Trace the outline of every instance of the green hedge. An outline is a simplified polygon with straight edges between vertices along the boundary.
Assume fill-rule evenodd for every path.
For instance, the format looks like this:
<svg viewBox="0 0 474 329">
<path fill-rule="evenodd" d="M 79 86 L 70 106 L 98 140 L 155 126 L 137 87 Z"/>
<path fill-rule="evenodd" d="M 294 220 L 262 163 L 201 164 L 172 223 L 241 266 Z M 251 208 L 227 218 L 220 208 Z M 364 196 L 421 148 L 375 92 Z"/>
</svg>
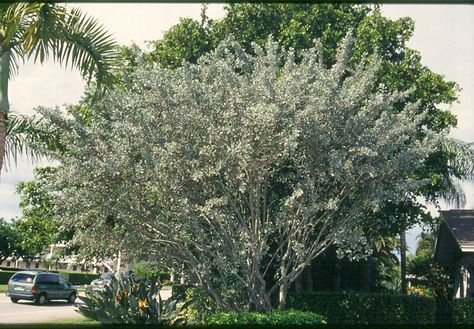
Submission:
<svg viewBox="0 0 474 329">
<path fill-rule="evenodd" d="M 318 314 L 312 312 L 296 310 L 290 310 L 278 311 L 274 311 L 270 313 L 243 312 L 239 313 L 233 312 L 222 312 L 210 316 L 206 323 L 208 325 L 275 325 L 318 325 L 327 323 L 325 318 Z"/>
<path fill-rule="evenodd" d="M 329 324 L 432 324 L 435 322 L 436 310 L 436 303 L 434 299 L 421 297 L 414 297 L 398 295 L 378 294 L 369 294 L 346 292 L 342 293 L 324 292 L 316 292 L 309 294 L 305 294 L 297 296 L 293 295 L 289 297 L 288 307 L 307 311 L 311 311 L 325 316 Z"/>
<path fill-rule="evenodd" d="M 74 285 L 79 285 L 90 284 L 92 280 L 99 278 L 100 274 L 85 273 L 79 272 L 59 272 L 63 277 Z M 17 271 L 0 271 L 0 284 L 7 284 L 9 280 Z"/>
<path fill-rule="evenodd" d="M 17 271 L 0 271 L 0 284 L 7 284 L 9 280 L 16 272 Z"/>
<path fill-rule="evenodd" d="M 60 272 L 61 275 L 67 280 L 74 285 L 88 285 L 94 280 L 100 277 L 100 274 L 85 273 L 77 272 Z"/>
<path fill-rule="evenodd" d="M 470 325 L 474 324 L 474 298 L 454 298 L 453 301 L 452 311 L 453 323 L 456 324 Z"/>
</svg>

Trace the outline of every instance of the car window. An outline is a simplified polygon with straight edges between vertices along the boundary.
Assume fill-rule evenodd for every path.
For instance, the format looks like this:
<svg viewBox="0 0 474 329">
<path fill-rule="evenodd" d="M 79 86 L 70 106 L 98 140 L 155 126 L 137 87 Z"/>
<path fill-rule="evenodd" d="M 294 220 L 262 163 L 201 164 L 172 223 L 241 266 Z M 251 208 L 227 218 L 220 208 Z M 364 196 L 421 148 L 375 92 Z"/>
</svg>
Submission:
<svg viewBox="0 0 474 329">
<path fill-rule="evenodd" d="M 34 274 L 20 273 L 16 273 L 11 279 L 11 281 L 18 282 L 33 282 L 33 280 L 35 276 Z"/>
<path fill-rule="evenodd" d="M 59 284 L 62 285 L 67 285 L 68 283 L 64 278 L 60 277 L 59 278 Z"/>
<path fill-rule="evenodd" d="M 58 284 L 58 276 L 53 274 L 39 274 L 36 280 L 36 283 L 39 284 Z"/>
</svg>

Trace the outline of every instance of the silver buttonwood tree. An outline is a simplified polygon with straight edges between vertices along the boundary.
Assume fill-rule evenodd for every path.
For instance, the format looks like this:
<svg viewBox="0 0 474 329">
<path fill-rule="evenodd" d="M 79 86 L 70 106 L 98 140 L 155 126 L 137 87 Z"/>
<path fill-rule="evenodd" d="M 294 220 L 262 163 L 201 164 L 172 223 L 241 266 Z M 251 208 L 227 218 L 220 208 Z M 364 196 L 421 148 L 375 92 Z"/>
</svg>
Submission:
<svg viewBox="0 0 474 329">
<path fill-rule="evenodd" d="M 86 245 L 121 230 L 119 244 L 130 252 L 144 253 L 157 258 L 171 270 L 182 274 L 188 283 L 201 287 L 224 309 L 251 309 L 266 311 L 272 310 L 272 297 L 277 295 L 280 309 L 285 307 L 289 287 L 308 265 L 331 245 L 349 246 L 353 249 L 363 248 L 364 242 L 360 228 L 361 218 L 389 200 L 395 202 L 421 184 L 412 174 L 432 150 L 435 140 L 444 136 L 428 131 L 420 138 L 417 127 L 423 118 L 416 113 L 417 104 L 407 104 L 402 112 L 394 111 L 394 105 L 404 101 L 405 94 L 388 94 L 382 86 L 375 86 L 375 74 L 379 66 L 377 58 L 369 58 L 353 70 L 347 65 L 352 44 L 349 35 L 340 46 L 336 63 L 331 67 L 324 67 L 319 44 L 305 51 L 301 61 L 296 63 L 291 50 L 280 49 L 271 39 L 264 48 L 255 46 L 253 54 L 245 53 L 239 45 L 229 39 L 194 65 L 187 64 L 175 70 L 147 66 L 137 72 L 132 85 L 111 95 L 94 107 L 92 117 L 86 120 L 73 110 L 68 117 L 52 110 L 42 110 L 53 129 L 59 129 L 68 151 L 54 156 L 62 163 L 55 177 L 55 188 L 62 190 L 58 204 L 65 225 L 72 225 L 77 229 L 76 239 Z"/>
</svg>

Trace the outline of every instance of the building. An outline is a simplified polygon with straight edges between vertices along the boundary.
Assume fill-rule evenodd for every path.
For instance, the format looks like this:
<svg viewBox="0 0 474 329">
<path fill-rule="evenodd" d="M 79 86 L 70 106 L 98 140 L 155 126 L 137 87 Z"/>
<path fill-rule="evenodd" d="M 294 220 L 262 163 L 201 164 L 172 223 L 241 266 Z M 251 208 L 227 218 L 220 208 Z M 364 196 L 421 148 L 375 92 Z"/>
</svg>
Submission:
<svg viewBox="0 0 474 329">
<path fill-rule="evenodd" d="M 434 262 L 446 268 L 451 268 L 454 281 L 454 298 L 470 297 L 474 296 L 474 210 L 447 210 L 445 211 L 440 211 L 443 220 L 439 227 L 435 248 Z"/>
<path fill-rule="evenodd" d="M 90 261 L 88 262 L 73 255 L 61 257 L 55 261 L 48 262 L 47 259 L 52 259 L 52 256 L 59 253 L 65 246 L 64 244 L 54 244 L 50 246 L 49 254 L 45 257 L 41 257 L 39 256 L 31 260 L 25 260 L 21 258 L 8 257 L 6 260 L 0 263 L 0 268 L 7 270 L 8 268 L 17 269 L 28 269 L 49 270 L 73 272 L 105 273 L 113 270 L 114 262 Z"/>
</svg>

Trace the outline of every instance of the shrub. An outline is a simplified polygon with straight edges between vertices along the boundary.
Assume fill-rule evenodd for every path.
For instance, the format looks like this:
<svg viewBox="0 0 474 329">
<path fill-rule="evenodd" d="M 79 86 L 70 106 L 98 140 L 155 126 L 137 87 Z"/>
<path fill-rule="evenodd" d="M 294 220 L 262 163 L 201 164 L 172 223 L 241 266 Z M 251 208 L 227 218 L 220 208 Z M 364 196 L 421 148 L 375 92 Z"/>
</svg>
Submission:
<svg viewBox="0 0 474 329">
<path fill-rule="evenodd" d="M 288 306 L 297 309 L 313 312 L 324 315 L 327 319 L 329 324 L 431 324 L 435 322 L 436 308 L 436 304 L 434 299 L 422 297 L 415 297 L 399 295 L 377 294 L 369 294 L 345 292 L 341 293 L 325 292 L 316 292 L 318 293 L 305 294 L 297 296 L 290 296 Z"/>
<path fill-rule="evenodd" d="M 59 272 L 63 277 L 74 285 L 79 285 L 90 284 L 92 280 L 97 279 L 101 274 L 84 273 L 78 272 Z M 16 272 L 21 271 L 25 271 L 25 269 L 21 269 L 17 271 L 0 271 L 0 284 L 7 284 L 9 280 Z M 51 271 L 45 270 L 43 271 L 58 273 L 57 271 Z"/>
<path fill-rule="evenodd" d="M 94 280 L 100 277 L 100 274 L 87 273 L 75 272 L 60 272 L 61 275 L 67 280 L 74 285 L 84 285 L 89 284 Z"/>
<path fill-rule="evenodd" d="M 243 312 L 239 313 L 233 312 L 221 312 L 210 316 L 206 322 L 210 325 L 312 325 L 327 324 L 326 320 L 324 316 L 312 312 L 289 309 L 290 310 L 278 311 L 274 311 L 270 313 Z"/>
<path fill-rule="evenodd" d="M 453 308 L 452 313 L 454 325 L 455 324 L 471 325 L 474 324 L 474 298 L 459 298 L 453 299 Z"/>
<path fill-rule="evenodd" d="M 133 266 L 133 273 L 137 276 L 142 279 L 146 279 L 154 276 L 158 277 L 161 282 L 168 281 L 169 281 L 171 277 L 170 273 L 156 268 L 156 265 L 150 262 L 142 261 L 141 262 L 135 263 Z"/>
<path fill-rule="evenodd" d="M 110 285 L 106 285 L 104 291 L 96 291 L 86 290 L 86 297 L 79 297 L 85 304 L 78 307 L 79 312 L 87 317 L 105 324 L 172 324 L 183 322 L 184 318 L 180 315 L 176 307 L 177 300 L 171 298 L 163 302 L 159 294 L 161 287 L 157 282 L 158 278 L 154 277 L 144 280 L 132 275 L 127 278 L 123 277 L 118 280 L 112 276 Z"/>
<path fill-rule="evenodd" d="M 0 284 L 7 284 L 9 280 L 16 272 L 17 271 L 0 271 Z"/>
<path fill-rule="evenodd" d="M 173 288 L 173 295 L 180 296 L 184 296 L 185 303 L 189 304 L 185 311 L 186 318 L 189 324 L 206 324 L 209 317 L 217 313 L 218 306 L 215 300 L 207 294 L 203 289 L 191 287 L 178 286 L 174 285 Z"/>
</svg>

